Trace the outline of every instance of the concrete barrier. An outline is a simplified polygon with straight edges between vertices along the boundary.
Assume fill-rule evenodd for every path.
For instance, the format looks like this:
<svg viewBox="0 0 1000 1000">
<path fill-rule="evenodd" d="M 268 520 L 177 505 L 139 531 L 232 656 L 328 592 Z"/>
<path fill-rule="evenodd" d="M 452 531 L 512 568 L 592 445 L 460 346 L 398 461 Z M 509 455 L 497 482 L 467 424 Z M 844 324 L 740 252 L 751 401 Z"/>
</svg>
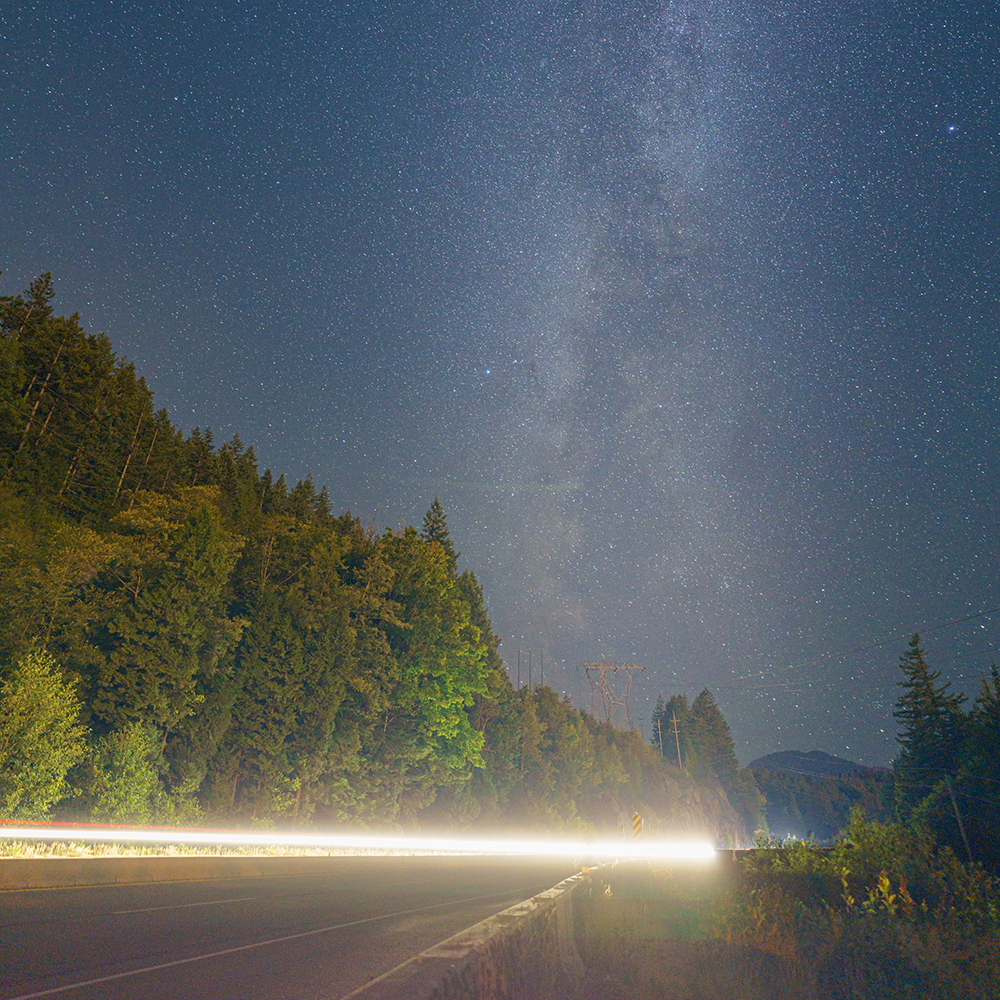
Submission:
<svg viewBox="0 0 1000 1000">
<path fill-rule="evenodd" d="M 59 888 L 157 882 L 299 875 L 309 875 L 327 870 L 333 858 L 325 856 L 282 857 L 278 856 L 153 856 L 86 858 L 47 857 L 18 859 L 14 858 L 0 859 L 0 890 Z"/>
<path fill-rule="evenodd" d="M 494 915 L 427 950 L 344 997 L 340 1000 L 525 1000 L 558 995 L 561 987 L 572 988 L 582 976 L 584 969 L 574 937 L 573 898 L 590 879 L 579 873 L 545 892 Z"/>
</svg>

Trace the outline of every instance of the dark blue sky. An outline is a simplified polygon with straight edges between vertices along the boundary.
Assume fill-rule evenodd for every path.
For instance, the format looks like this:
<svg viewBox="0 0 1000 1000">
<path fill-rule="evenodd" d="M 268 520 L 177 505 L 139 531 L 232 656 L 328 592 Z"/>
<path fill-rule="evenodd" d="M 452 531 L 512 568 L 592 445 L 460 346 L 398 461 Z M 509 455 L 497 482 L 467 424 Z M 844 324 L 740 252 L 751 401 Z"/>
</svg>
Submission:
<svg viewBox="0 0 1000 1000">
<path fill-rule="evenodd" d="M 88 331 L 107 333 L 183 429 L 211 426 L 219 443 L 237 432 L 274 471 L 328 485 L 333 504 L 382 525 L 416 522 L 439 495 L 463 560 L 480 578 L 509 664 L 520 646 L 545 648 L 547 681 L 590 707 L 580 661 L 631 660 L 647 667 L 633 685 L 633 715 L 647 729 L 655 696 L 714 690 L 744 760 L 778 749 L 821 749 L 874 764 L 893 758 L 897 660 L 911 632 L 925 631 L 929 661 L 973 695 L 1000 637 L 998 572 L 998 300 L 1000 296 L 1000 34 L 996 12 L 975 4 L 606 3 L 456 4 L 63 3 L 23 3 L 0 25 L 0 291 L 17 292 L 41 271 L 53 271 L 61 312 L 78 310 Z"/>
</svg>

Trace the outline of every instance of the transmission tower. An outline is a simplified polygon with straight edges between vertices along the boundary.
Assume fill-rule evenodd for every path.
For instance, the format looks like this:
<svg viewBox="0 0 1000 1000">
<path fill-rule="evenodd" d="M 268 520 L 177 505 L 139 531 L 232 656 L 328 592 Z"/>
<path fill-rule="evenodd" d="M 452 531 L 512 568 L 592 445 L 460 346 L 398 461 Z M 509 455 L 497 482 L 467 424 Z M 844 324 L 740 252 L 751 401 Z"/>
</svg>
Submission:
<svg viewBox="0 0 1000 1000">
<path fill-rule="evenodd" d="M 618 711 L 623 709 L 628 726 L 632 728 L 629 700 L 633 672 L 645 670 L 643 666 L 631 662 L 619 663 L 601 661 L 580 664 L 592 686 L 591 705 L 592 713 L 596 715 L 594 702 L 600 697 L 605 722 L 612 724 Z"/>
</svg>

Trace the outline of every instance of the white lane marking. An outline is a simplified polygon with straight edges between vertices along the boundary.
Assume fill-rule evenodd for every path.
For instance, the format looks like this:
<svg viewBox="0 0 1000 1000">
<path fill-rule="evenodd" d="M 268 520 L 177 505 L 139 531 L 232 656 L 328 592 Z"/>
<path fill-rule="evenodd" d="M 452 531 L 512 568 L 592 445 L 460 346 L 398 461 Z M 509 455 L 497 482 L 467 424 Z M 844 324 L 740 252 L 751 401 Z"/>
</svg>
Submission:
<svg viewBox="0 0 1000 1000">
<path fill-rule="evenodd" d="M 254 900 L 259 897 L 236 897 L 229 899 L 194 902 L 185 904 L 175 904 L 153 907 L 140 908 L 111 911 L 113 915 L 118 915 L 158 911 L 191 907 L 216 905 L 230 902 Z M 306 895 L 318 895 L 326 893 L 331 890 L 317 890 L 309 893 L 299 893 L 280 895 L 270 898 L 296 898 Z M 417 881 L 394 883 L 393 888 L 404 886 L 427 884 L 434 881 L 432 878 Z"/>
<path fill-rule="evenodd" d="M 253 900 L 258 897 L 237 897 L 228 899 L 196 902 L 184 904 L 175 904 L 153 907 L 130 909 L 111 911 L 114 915 L 128 914 L 150 912 L 191 907 L 218 905 L 232 902 Z"/>
<path fill-rule="evenodd" d="M 270 945 L 370 923 L 414 914 L 453 905 L 489 899 L 509 894 L 507 892 L 498 892 L 481 896 L 449 901 L 408 910 L 365 918 L 358 920 L 283 936 L 150 966 L 109 975 L 10 998 L 10 1000 L 31 1000 L 102 983 L 236 953 Z"/>
</svg>

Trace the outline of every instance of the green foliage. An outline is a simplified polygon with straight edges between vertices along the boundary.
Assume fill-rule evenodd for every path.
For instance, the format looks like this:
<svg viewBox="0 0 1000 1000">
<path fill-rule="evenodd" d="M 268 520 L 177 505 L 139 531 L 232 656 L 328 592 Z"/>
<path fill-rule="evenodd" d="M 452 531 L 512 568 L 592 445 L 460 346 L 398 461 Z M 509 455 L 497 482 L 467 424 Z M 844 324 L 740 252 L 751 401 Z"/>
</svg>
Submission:
<svg viewBox="0 0 1000 1000">
<path fill-rule="evenodd" d="M 71 684 L 64 680 L 54 659 L 36 647 L 23 655 L 0 689 L 0 819 L 42 818 L 67 791 L 66 774 L 86 753 L 86 730 L 78 723 L 79 703 Z"/>
<path fill-rule="evenodd" d="M 894 714 L 902 726 L 898 739 L 902 748 L 894 764 L 898 817 L 922 829 L 963 857 L 986 864 L 991 871 L 1000 872 L 1000 812 L 996 808 L 1000 774 L 1000 673 L 993 664 L 970 711 L 963 710 L 964 695 L 949 692 L 950 684 L 939 684 L 940 672 L 932 670 L 925 660 L 916 635 L 900 661 L 902 691 Z"/>
<path fill-rule="evenodd" d="M 227 616 L 227 585 L 243 541 L 223 530 L 218 512 L 205 493 L 193 489 L 184 491 L 177 500 L 161 495 L 145 494 L 135 508 L 119 518 L 128 535 L 126 553 L 119 564 L 126 575 L 121 599 L 98 639 L 107 659 L 100 671 L 94 702 L 96 715 L 112 726 L 128 721 L 148 721 L 166 737 L 205 700 L 199 682 L 213 677 L 221 657 L 238 639 L 243 623 Z"/>
<path fill-rule="evenodd" d="M 363 739 L 357 785 L 366 797 L 378 796 L 384 804 L 381 819 L 410 819 L 434 802 L 439 787 L 468 780 L 474 767 L 482 766 L 483 734 L 472 726 L 469 713 L 477 695 L 487 693 L 486 649 L 478 628 L 470 622 L 470 607 L 450 571 L 447 555 L 441 545 L 424 542 L 412 527 L 398 535 L 388 532 L 380 539 L 379 552 L 390 574 L 386 605 L 394 610 L 385 620 L 388 659 L 383 677 L 387 686 L 385 706 Z"/>
<path fill-rule="evenodd" d="M 995 664 L 991 664 L 989 675 L 983 680 L 967 724 L 967 736 L 954 786 L 954 792 L 961 805 L 968 840 L 973 857 L 995 872 L 1000 872 L 1000 824 L 998 818 L 997 798 L 1000 791 L 1000 672 Z M 946 837 L 955 850 L 959 850 L 954 829 L 949 822 Z"/>
<path fill-rule="evenodd" d="M 588 981 L 602 984 L 602 994 L 652 1000 L 664 997 L 741 997 L 747 1000 L 867 1000 L 874 997 L 901 1000 L 929 997 L 962 1000 L 1000 995 L 1000 938 L 995 923 L 960 924 L 924 911 L 887 872 L 876 872 L 861 894 L 848 905 L 834 893 L 832 903 L 816 894 L 815 864 L 824 865 L 822 854 L 800 844 L 766 852 L 767 862 L 717 859 L 712 868 L 652 870 L 644 866 L 622 865 L 597 873 L 592 891 L 578 894 L 574 906 L 578 942 L 588 969 Z M 955 875 L 945 861 L 944 877 Z M 842 888 L 838 877 L 832 878 L 837 892 Z"/>
<path fill-rule="evenodd" d="M 457 573 L 457 561 L 460 554 L 456 552 L 451 538 L 443 508 L 436 496 L 431 507 L 427 512 L 424 519 L 420 536 L 426 543 L 439 545 L 445 553 L 449 570 L 453 576 Z"/>
<path fill-rule="evenodd" d="M 778 961 L 770 977 L 772 987 L 781 996 L 842 997 L 992 996 L 1000 982 L 1000 926 L 997 921 L 1000 885 L 977 866 L 964 867 L 947 847 L 938 849 L 929 835 L 898 824 L 868 822 L 860 810 L 854 810 L 847 833 L 830 851 L 801 841 L 765 843 L 735 865 L 730 897 L 714 910 L 712 932 L 728 946 L 739 946 L 745 958 L 766 953 Z"/>
<path fill-rule="evenodd" d="M 157 805 L 162 795 L 158 774 L 160 747 L 156 734 L 142 723 L 129 723 L 121 729 L 111 732 L 98 741 L 92 753 L 92 775 L 86 792 L 90 800 L 91 817 L 97 821 L 126 824 L 147 824 L 153 821 Z"/>
<path fill-rule="evenodd" d="M 50 274 L 41 276 L 24 295 L 0 297 L 0 476 L 20 492 L 42 498 L 79 521 L 100 525 L 126 506 L 133 491 L 144 486 L 162 489 L 185 449 L 163 414 L 153 413 L 151 392 L 130 364 L 119 362 L 104 336 L 89 336 L 80 328 L 78 316 L 54 316 L 50 303 L 54 293 Z"/>
<path fill-rule="evenodd" d="M 809 888 L 804 900 L 831 910 L 853 911 L 858 907 L 867 914 L 887 909 L 902 919 L 931 922 L 959 934 L 974 929 L 1000 928 L 1000 882 L 978 865 L 963 865 L 949 847 L 939 847 L 930 833 L 897 823 L 869 822 L 861 809 L 853 810 L 845 834 L 831 850 L 821 850 L 804 841 L 774 842 L 749 856 L 744 866 L 750 880 L 787 887 L 790 882 L 807 876 Z"/>
</svg>

